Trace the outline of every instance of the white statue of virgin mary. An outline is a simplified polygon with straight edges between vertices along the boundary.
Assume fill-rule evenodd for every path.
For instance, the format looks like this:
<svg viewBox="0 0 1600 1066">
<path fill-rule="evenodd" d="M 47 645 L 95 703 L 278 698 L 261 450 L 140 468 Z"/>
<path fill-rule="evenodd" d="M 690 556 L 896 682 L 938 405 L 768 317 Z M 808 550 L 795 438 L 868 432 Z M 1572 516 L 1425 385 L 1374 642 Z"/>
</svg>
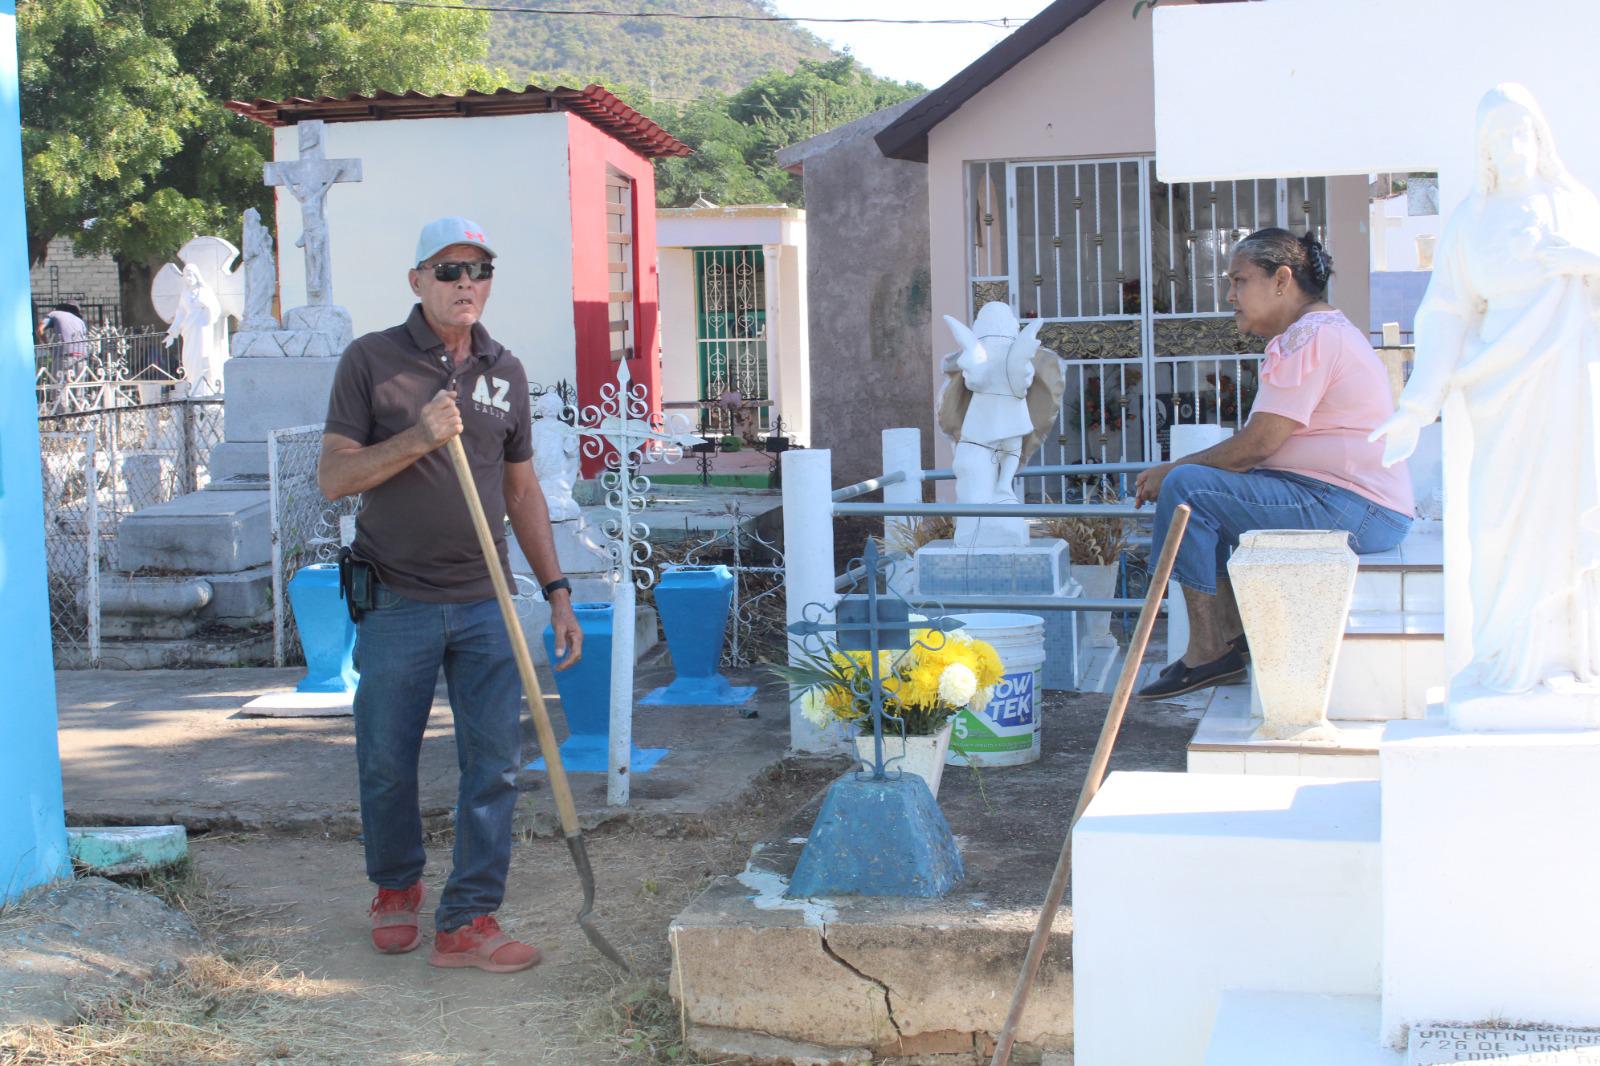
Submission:
<svg viewBox="0 0 1600 1066">
<path fill-rule="evenodd" d="M 1385 463 L 1409 456 L 1421 429 L 1444 411 L 1446 650 L 1450 716 L 1457 726 L 1499 728 L 1600 724 L 1600 333 L 1600 203 L 1564 168 L 1541 108 L 1525 87 L 1506 83 L 1487 93 L 1477 111 L 1477 185 L 1445 226 L 1429 288 L 1417 315 L 1415 368 L 1395 413 L 1373 436 L 1386 436 Z M 1505 698 L 1537 690 L 1544 702 Z"/>
</svg>

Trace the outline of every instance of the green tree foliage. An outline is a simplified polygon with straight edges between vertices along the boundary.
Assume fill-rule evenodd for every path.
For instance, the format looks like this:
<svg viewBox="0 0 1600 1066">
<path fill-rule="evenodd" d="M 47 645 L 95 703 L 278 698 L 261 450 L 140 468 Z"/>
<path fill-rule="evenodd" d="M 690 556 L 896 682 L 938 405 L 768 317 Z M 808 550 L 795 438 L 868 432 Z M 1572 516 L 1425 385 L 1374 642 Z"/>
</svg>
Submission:
<svg viewBox="0 0 1600 1066">
<path fill-rule="evenodd" d="M 619 19 L 493 13 L 489 59 L 526 82 L 545 85 L 597 82 L 610 86 L 621 82 L 646 87 L 656 99 L 688 102 L 709 91 L 733 93 L 772 70 L 793 71 L 802 60 L 823 61 L 835 55 L 825 43 L 796 23 L 761 23 L 730 21 L 696 21 L 662 18 Z M 775 10 L 764 0 L 638 0 L 625 4 L 592 6 L 695 14 L 771 15 Z M 547 0 L 508 0 L 513 5 L 530 9 L 548 5 Z M 497 6 L 507 6 L 507 0 L 495 0 Z"/>
<path fill-rule="evenodd" d="M 778 150 L 924 92 L 921 86 L 877 78 L 847 55 L 823 62 L 803 61 L 794 73 L 771 72 L 733 95 L 713 93 L 687 104 L 641 101 L 635 104 L 697 152 L 688 158 L 659 160 L 656 169 L 658 207 L 688 206 L 701 196 L 720 204 L 785 202 L 798 205 L 803 202 L 800 179 L 777 166 L 774 155 Z"/>
<path fill-rule="evenodd" d="M 272 156 L 270 131 L 223 108 L 227 99 L 330 95 L 383 90 L 456 91 L 500 83 L 485 66 L 487 17 L 478 13 L 436 12 L 346 0 L 21 0 L 18 10 L 23 145 L 30 253 L 36 258 L 57 233 L 71 233 L 82 252 L 112 251 L 136 291 L 139 279 L 196 233 L 233 234 L 246 207 L 270 211 L 271 192 L 261 184 L 261 164 Z M 135 318 L 149 315 L 131 295 L 128 310 Z"/>
</svg>

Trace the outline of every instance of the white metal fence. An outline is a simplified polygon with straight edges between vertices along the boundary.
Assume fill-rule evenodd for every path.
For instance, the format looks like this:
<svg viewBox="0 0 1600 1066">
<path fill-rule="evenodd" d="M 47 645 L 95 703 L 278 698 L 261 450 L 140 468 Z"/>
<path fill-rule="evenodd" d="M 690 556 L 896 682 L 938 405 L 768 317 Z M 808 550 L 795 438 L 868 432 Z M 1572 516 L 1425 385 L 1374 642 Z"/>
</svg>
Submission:
<svg viewBox="0 0 1600 1066">
<path fill-rule="evenodd" d="M 117 534 L 121 519 L 143 508 L 204 487 L 209 481 L 209 451 L 222 437 L 222 402 L 208 399 L 122 407 L 45 416 L 39 419 L 46 539 L 46 557 L 52 630 L 57 663 L 98 663 L 101 657 L 99 584 L 102 573 L 118 569 Z"/>
<path fill-rule="evenodd" d="M 35 347 L 36 393 L 40 416 L 166 401 L 176 398 L 173 393 L 183 382 L 177 346 L 164 348 L 165 333 L 154 331 L 128 333 L 113 327 L 93 328 L 85 339 L 39 345 Z"/>
</svg>

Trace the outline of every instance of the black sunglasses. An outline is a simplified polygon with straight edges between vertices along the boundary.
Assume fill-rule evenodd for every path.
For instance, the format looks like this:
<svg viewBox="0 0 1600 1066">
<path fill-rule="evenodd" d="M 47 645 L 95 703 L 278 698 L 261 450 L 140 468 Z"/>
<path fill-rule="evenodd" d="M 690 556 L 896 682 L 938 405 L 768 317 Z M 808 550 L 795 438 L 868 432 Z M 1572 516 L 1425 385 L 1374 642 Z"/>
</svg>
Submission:
<svg viewBox="0 0 1600 1066">
<path fill-rule="evenodd" d="M 471 280 L 484 280 L 492 277 L 495 265 L 490 261 L 467 262 L 463 261 L 436 262 L 431 268 L 436 279 L 443 282 L 456 282 L 464 271 Z"/>
</svg>

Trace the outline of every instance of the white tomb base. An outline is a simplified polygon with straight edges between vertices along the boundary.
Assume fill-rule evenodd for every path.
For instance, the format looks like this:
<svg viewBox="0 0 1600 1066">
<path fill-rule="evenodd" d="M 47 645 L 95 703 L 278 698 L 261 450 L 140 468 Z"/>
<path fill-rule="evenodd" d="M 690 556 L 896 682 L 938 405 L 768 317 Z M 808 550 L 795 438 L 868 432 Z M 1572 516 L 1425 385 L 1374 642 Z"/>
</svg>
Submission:
<svg viewBox="0 0 1600 1066">
<path fill-rule="evenodd" d="M 1112 774 L 1077 828 L 1073 848 L 1077 1066 L 1315 1064 L 1399 1064 L 1409 1027 L 1451 1023 L 1600 1027 L 1600 907 L 1594 902 L 1600 864 L 1600 731 L 1465 733 L 1453 731 L 1439 711 L 1425 720 L 1390 722 L 1381 741 L 1379 782 L 1225 774 Z"/>
</svg>

